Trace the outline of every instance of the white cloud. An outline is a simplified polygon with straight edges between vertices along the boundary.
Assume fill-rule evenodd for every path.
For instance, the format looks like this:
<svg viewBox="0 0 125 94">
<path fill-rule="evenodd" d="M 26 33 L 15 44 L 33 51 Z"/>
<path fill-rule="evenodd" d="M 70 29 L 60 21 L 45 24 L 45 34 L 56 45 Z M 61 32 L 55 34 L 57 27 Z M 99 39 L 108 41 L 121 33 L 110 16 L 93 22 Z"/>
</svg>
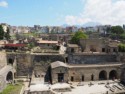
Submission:
<svg viewBox="0 0 125 94">
<path fill-rule="evenodd" d="M 102 24 L 107 24 L 116 25 L 120 24 L 119 25 L 125 24 L 125 0 L 87 0 L 84 7 L 83 6 L 83 10 L 82 14 L 81 12 L 79 16 L 67 15 L 65 18 L 66 23 L 71 25 L 76 24 L 84 24 L 88 22 L 98 22 Z"/>
<path fill-rule="evenodd" d="M 0 7 L 8 7 L 8 3 L 5 1 L 0 1 Z"/>
<path fill-rule="evenodd" d="M 75 16 L 69 15 L 65 17 L 65 20 L 67 24 L 72 25 L 80 24 L 81 26 L 83 24 L 91 21 L 91 19 L 82 17 Z"/>
</svg>

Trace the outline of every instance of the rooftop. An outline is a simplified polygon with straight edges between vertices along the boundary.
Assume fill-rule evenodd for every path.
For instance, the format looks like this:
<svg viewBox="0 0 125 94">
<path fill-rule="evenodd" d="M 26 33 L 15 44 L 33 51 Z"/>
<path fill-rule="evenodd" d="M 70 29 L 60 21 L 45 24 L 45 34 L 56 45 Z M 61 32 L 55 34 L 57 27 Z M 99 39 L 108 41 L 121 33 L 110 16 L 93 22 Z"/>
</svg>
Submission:
<svg viewBox="0 0 125 94">
<path fill-rule="evenodd" d="M 73 48 L 77 48 L 80 47 L 76 44 L 67 44 L 68 47 Z"/>
<path fill-rule="evenodd" d="M 5 44 L 5 46 L 12 47 L 25 47 L 27 45 L 23 44 Z"/>
<path fill-rule="evenodd" d="M 67 67 L 67 64 L 59 61 L 57 61 L 52 63 L 51 64 L 51 68 L 62 67 Z"/>
<path fill-rule="evenodd" d="M 121 63 L 117 64 L 119 63 L 116 64 L 97 64 L 99 65 L 95 64 L 91 64 L 89 65 L 83 64 L 84 65 L 79 64 L 81 65 L 75 65 L 77 64 L 73 65 L 72 64 L 67 66 L 70 68 L 83 68 L 96 67 L 111 67 L 124 65 Z"/>
<path fill-rule="evenodd" d="M 58 44 L 58 41 L 54 41 L 44 40 L 39 40 L 38 43 L 41 44 L 39 43 L 44 44 Z"/>
</svg>

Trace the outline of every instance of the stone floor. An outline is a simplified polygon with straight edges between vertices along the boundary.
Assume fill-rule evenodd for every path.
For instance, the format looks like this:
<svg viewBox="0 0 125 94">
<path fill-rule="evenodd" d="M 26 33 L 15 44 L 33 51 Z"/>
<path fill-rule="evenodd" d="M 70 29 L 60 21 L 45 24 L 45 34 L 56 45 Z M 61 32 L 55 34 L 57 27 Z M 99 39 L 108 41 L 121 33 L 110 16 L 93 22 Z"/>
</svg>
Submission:
<svg viewBox="0 0 125 94">
<path fill-rule="evenodd" d="M 114 93 L 114 94 L 118 93 L 122 93 L 125 92 L 125 86 L 124 86 L 117 81 L 98 81 L 96 82 L 86 82 L 76 83 L 72 83 L 72 85 L 74 88 L 69 92 L 60 92 L 56 94 L 110 94 Z"/>
<path fill-rule="evenodd" d="M 115 80 L 117 81 L 108 80 L 106 81 L 100 81 L 86 82 L 76 82 L 70 83 L 71 89 L 71 91 L 61 92 L 59 92 L 55 91 L 55 94 L 110 94 L 114 93 L 114 94 L 118 93 L 122 93 L 125 92 L 125 86 L 123 86 L 123 85 L 118 82 L 120 81 Z M 51 88 L 48 90 L 52 90 L 53 91 L 51 87 L 54 85 L 47 85 Z M 25 85 L 27 88 L 24 88 L 27 90 L 29 88 L 27 87 L 27 83 L 25 83 L 26 85 Z M 37 83 L 35 84 L 38 84 L 38 81 L 42 81 L 37 79 L 36 80 Z"/>
</svg>

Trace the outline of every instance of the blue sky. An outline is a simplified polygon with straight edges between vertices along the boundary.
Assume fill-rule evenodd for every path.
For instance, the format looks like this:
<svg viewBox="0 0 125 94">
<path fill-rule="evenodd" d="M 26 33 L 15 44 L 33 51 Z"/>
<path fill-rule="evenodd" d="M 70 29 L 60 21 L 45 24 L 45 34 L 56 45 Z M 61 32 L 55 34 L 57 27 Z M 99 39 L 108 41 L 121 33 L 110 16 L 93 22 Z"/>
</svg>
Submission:
<svg viewBox="0 0 125 94">
<path fill-rule="evenodd" d="M 72 25 L 82 25 L 88 23 L 95 22 L 103 24 L 120 25 L 125 24 L 125 11 L 124 13 L 125 7 L 125 0 L 0 0 L 0 23 L 7 23 L 11 25 L 14 25 L 19 26 L 17 25 L 33 26 L 34 24 L 45 25 L 52 25 L 50 26 L 67 24 Z"/>
<path fill-rule="evenodd" d="M 83 9 L 82 5 L 81 0 L 6 0 L 7 4 L 8 3 L 7 7 L 0 7 L 0 22 L 3 22 L 8 23 L 12 25 L 32 25 L 36 24 L 45 25 L 60 25 L 65 24 L 65 16 L 68 15 L 73 15 L 77 16 L 82 10 Z M 0 0 L 0 1 L 4 1 L 2 0 Z"/>
</svg>

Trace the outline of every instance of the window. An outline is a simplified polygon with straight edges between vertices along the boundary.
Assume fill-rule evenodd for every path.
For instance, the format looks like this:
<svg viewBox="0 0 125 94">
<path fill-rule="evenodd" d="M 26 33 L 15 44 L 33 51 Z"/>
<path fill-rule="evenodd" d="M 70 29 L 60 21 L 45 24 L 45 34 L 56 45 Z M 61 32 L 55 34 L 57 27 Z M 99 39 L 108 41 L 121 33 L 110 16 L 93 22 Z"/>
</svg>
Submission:
<svg viewBox="0 0 125 94">
<path fill-rule="evenodd" d="M 102 48 L 102 52 L 105 52 L 105 48 Z"/>
<path fill-rule="evenodd" d="M 13 65 L 14 61 L 14 60 L 10 58 L 8 61 L 8 65 L 9 64 Z"/>
<path fill-rule="evenodd" d="M 66 62 L 68 62 L 68 57 L 65 58 Z"/>
<path fill-rule="evenodd" d="M 74 81 L 74 77 L 72 75 L 71 77 L 71 81 Z"/>
<path fill-rule="evenodd" d="M 82 81 L 84 81 L 84 76 L 82 76 Z"/>
<path fill-rule="evenodd" d="M 74 53 L 74 48 L 71 48 L 71 53 Z"/>
<path fill-rule="evenodd" d="M 114 47 L 113 52 L 116 52 L 116 49 Z"/>
<path fill-rule="evenodd" d="M 91 80 L 94 81 L 94 75 L 92 73 L 91 78 Z"/>
<path fill-rule="evenodd" d="M 108 49 L 108 52 L 110 52 L 110 49 Z"/>
</svg>

